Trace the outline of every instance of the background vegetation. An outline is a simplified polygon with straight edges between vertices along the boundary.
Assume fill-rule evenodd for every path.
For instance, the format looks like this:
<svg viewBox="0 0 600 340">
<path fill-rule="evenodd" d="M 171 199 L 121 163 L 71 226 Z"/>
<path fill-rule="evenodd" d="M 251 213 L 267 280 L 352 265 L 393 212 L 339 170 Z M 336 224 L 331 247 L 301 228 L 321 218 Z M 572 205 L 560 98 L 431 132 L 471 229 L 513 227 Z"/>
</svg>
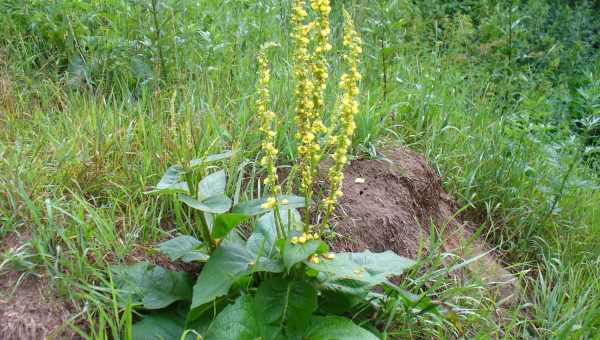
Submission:
<svg viewBox="0 0 600 340">
<path fill-rule="evenodd" d="M 273 51 L 273 103 L 277 113 L 290 116 L 290 124 L 279 125 L 278 144 L 284 158 L 293 159 L 295 147 L 289 136 L 293 106 L 291 101 L 289 27 L 290 7 L 287 1 L 95 0 L 4 0 L 0 7 L 0 238 L 27 234 L 27 246 L 2 254 L 0 272 L 13 268 L 47 276 L 65 299 L 73 303 L 90 326 L 80 331 L 94 337 L 121 334 L 124 322 L 112 303 L 106 266 L 125 261 L 138 250 L 152 251 L 150 247 L 178 232 L 191 233 L 177 216 L 168 216 L 168 202 L 142 194 L 157 181 L 165 168 L 181 159 L 229 149 L 240 150 L 229 164 L 231 192 L 242 176 L 256 178 L 255 157 L 260 143 L 253 101 L 256 51 L 264 41 L 277 41 L 281 46 Z M 444 178 L 447 190 L 466 208 L 465 215 L 482 226 L 478 229 L 519 276 L 526 295 L 500 323 L 493 302 L 470 298 L 472 289 L 446 279 L 407 283 L 408 287 L 453 304 L 456 314 L 444 320 L 422 320 L 406 314 L 395 317 L 407 327 L 397 336 L 510 335 L 515 337 L 578 338 L 596 336 L 600 321 L 600 198 L 599 187 L 600 81 L 600 3 L 588 1 L 531 0 L 527 1 L 333 1 L 332 34 L 340 38 L 342 5 L 350 10 L 365 42 L 361 89 L 362 99 L 353 153 L 358 156 L 377 157 L 380 146 L 397 141 L 426 154 Z M 445 254 L 433 254 L 421 260 L 424 267 L 434 267 Z M 251 190 L 241 194 L 254 198 L 259 194 Z M 340 67 L 334 64 L 331 72 L 337 76 Z"/>
</svg>

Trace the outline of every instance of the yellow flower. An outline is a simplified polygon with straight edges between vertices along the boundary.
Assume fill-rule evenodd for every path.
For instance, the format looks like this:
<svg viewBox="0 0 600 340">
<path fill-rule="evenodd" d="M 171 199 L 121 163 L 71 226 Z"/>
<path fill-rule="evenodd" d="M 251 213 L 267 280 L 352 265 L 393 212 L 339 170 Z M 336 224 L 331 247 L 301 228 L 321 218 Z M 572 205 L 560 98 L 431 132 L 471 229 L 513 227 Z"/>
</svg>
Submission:
<svg viewBox="0 0 600 340">
<path fill-rule="evenodd" d="M 306 243 L 307 239 L 305 234 L 304 234 L 299 237 L 298 238 L 298 243 L 302 244 Z"/>
<path fill-rule="evenodd" d="M 275 198 L 273 197 L 269 197 L 266 202 L 261 205 L 261 208 L 266 209 L 270 209 L 274 208 L 277 204 L 277 202 Z"/>
<path fill-rule="evenodd" d="M 319 257 L 317 256 L 319 255 L 314 254 L 310 256 L 309 261 L 315 264 L 319 264 L 321 262 Z"/>
<path fill-rule="evenodd" d="M 295 244 L 299 243 L 297 242 L 299 241 L 297 236 L 293 236 L 290 242 L 290 243 L 295 245 Z"/>
<path fill-rule="evenodd" d="M 324 256 L 322 257 L 328 260 L 333 260 L 335 258 L 335 254 L 333 253 L 325 253 L 321 256 Z"/>
</svg>

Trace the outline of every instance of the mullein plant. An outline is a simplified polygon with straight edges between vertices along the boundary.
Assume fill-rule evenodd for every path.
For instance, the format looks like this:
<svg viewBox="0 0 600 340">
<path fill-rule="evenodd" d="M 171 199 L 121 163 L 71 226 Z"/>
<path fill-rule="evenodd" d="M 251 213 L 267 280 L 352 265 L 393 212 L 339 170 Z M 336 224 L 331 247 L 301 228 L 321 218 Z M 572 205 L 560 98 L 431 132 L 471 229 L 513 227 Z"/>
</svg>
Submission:
<svg viewBox="0 0 600 340">
<path fill-rule="evenodd" d="M 310 209 L 306 209 L 304 220 L 304 235 L 309 239 L 316 237 L 328 226 L 328 220 L 338 199 L 342 196 L 343 169 L 348 160 L 347 156 L 356 126 L 354 119 L 359 110 L 358 96 L 359 92 L 358 86 L 361 76 L 358 70 L 362 41 L 348 12 L 344 10 L 344 28 L 343 45 L 346 51 L 343 57 L 346 69 L 342 75 L 339 84 L 342 94 L 331 120 L 330 128 L 324 125 L 322 117 L 325 110 L 324 98 L 329 76 L 327 57 L 327 52 L 331 50 L 329 16 L 332 9 L 328 0 L 312 0 L 310 6 L 315 14 L 313 21 L 305 22 L 308 16 L 305 0 L 296 0 L 293 5 L 292 22 L 293 26 L 292 39 L 295 45 L 294 62 L 294 75 L 296 82 L 295 96 L 296 102 L 295 113 L 297 150 L 300 173 L 300 188 L 308 208 L 313 199 L 313 187 L 319 163 L 323 156 L 323 150 L 332 149 L 333 166 L 329 170 L 327 179 L 329 190 L 325 198 L 317 204 L 317 209 L 322 206 L 323 218 L 316 231 L 311 223 Z M 268 72 L 264 52 L 260 52 L 258 59 L 260 77 L 259 88 L 258 110 L 262 120 L 261 130 L 265 136 L 262 146 L 264 155 L 262 164 L 268 174 L 264 183 L 274 188 L 273 196 L 264 204 L 265 209 L 275 207 L 278 187 L 275 182 L 274 167 L 274 159 L 277 152 L 274 148 L 272 141 L 275 132 L 267 127 L 272 125 L 273 115 L 267 115 L 270 120 L 266 123 L 265 112 L 270 112 L 265 106 L 268 101 L 264 96 L 268 93 Z M 328 138 L 322 138 L 326 133 Z"/>
<path fill-rule="evenodd" d="M 181 235 L 159 245 L 158 249 L 172 260 L 204 264 L 196 279 L 186 272 L 173 272 L 144 263 L 114 269 L 116 291 L 125 294 L 119 299 L 153 312 L 142 316 L 132 329 L 133 338 L 141 339 L 154 338 L 159 327 L 167 339 L 181 339 L 183 335 L 194 334 L 203 339 L 347 339 L 350 334 L 353 339 L 375 340 L 375 326 L 367 330 L 345 317 L 352 314 L 359 323 L 370 324 L 372 315 L 386 311 L 390 296 L 371 293 L 373 287 L 385 285 L 397 295 L 404 294 L 387 279 L 399 275 L 415 263 L 390 252 L 332 253 L 321 237 L 336 202 L 342 194 L 343 171 L 355 129 L 354 119 L 359 109 L 358 99 L 359 65 L 361 41 L 349 14 L 344 10 L 343 58 L 345 70 L 339 82 L 341 92 L 327 129 L 322 119 L 325 112 L 325 93 L 329 76 L 327 53 L 331 49 L 329 19 L 331 8 L 328 0 L 312 0 L 309 5 L 303 0 L 296 0 L 293 5 L 294 76 L 296 81 L 295 100 L 300 188 L 304 196 L 284 195 L 278 181 L 276 165 L 278 153 L 276 146 L 277 114 L 269 108 L 271 101 L 269 89 L 271 75 L 267 55 L 271 43 L 262 46 L 257 56 L 258 72 L 256 107 L 262 136 L 260 165 L 267 173 L 263 181 L 267 196 L 237 203 L 227 197 L 227 172 L 206 164 L 222 161 L 231 156 L 232 152 L 210 155 L 178 165 L 171 166 L 153 191 L 174 197 L 192 211 L 190 221 L 200 227 L 201 241 L 190 235 Z M 334 160 L 328 174 L 328 191 L 323 199 L 316 200 L 316 209 L 311 209 L 313 188 L 319 162 L 326 154 Z M 401 308 L 412 311 L 414 303 L 421 304 L 421 298 L 413 301 L 403 296 L 394 298 L 408 304 Z M 310 218 L 310 210 L 319 212 L 323 218 L 320 224 Z M 244 222 L 251 223 L 250 235 L 242 231 L 237 227 Z M 394 309 L 384 329 L 383 339 L 396 311 Z M 334 309 L 318 308 L 323 302 L 336 305 Z M 305 209 L 304 222 L 297 209 Z M 188 310 L 186 317 L 182 319 L 180 312 Z"/>
</svg>

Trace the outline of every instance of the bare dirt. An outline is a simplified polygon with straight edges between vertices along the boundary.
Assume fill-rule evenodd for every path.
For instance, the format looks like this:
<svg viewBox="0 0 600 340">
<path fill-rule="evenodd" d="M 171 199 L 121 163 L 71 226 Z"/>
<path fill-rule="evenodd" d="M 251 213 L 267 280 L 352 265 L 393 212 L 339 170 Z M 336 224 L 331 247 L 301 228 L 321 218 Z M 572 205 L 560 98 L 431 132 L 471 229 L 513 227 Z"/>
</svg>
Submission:
<svg viewBox="0 0 600 340">
<path fill-rule="evenodd" d="M 53 295 L 46 278 L 29 275 L 24 275 L 13 270 L 9 269 L 0 272 L 0 339 L 4 340 L 72 338 L 73 335 L 68 328 L 63 327 L 71 315 L 68 306 Z M 4 246 L 0 252 L 5 254 L 15 249 L 25 241 L 21 238 L 12 235 L 2 240 Z"/>
<path fill-rule="evenodd" d="M 382 160 L 355 160 L 346 167 L 343 188 L 343 195 L 336 210 L 336 217 L 333 224 L 337 236 L 329 243 L 334 251 L 361 251 L 367 249 L 377 252 L 391 250 L 400 255 L 414 259 L 429 251 L 429 237 L 433 231 L 441 240 L 443 251 L 456 253 L 466 260 L 487 252 L 489 248 L 485 243 L 477 239 L 467 225 L 457 217 L 458 205 L 443 189 L 441 179 L 424 157 L 402 147 L 386 152 Z M 467 267 L 479 275 L 489 286 L 490 290 L 495 292 L 499 301 L 510 301 L 517 291 L 514 277 L 490 252 Z"/>
</svg>

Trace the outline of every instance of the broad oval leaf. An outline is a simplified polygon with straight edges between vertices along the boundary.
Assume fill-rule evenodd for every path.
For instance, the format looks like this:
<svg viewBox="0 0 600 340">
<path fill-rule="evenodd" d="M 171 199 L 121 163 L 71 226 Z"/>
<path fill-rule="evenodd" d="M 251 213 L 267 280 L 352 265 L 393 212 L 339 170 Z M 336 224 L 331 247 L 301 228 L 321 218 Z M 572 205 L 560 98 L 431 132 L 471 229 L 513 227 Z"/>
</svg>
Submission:
<svg viewBox="0 0 600 340">
<path fill-rule="evenodd" d="M 277 239 L 276 225 L 274 212 L 271 211 L 258 218 L 253 234 L 249 238 L 247 244 L 249 250 L 254 253 L 261 254 L 270 258 L 274 257 L 276 254 L 276 248 L 275 244 Z M 295 209 L 286 210 L 282 209 L 280 215 L 283 226 L 288 232 L 298 231 L 302 231 L 301 218 L 299 212 Z"/>
<path fill-rule="evenodd" d="M 206 198 L 200 201 L 195 199 L 189 195 L 181 194 L 178 197 L 179 200 L 194 209 L 210 213 L 219 214 L 227 212 L 231 208 L 232 200 L 225 195 L 219 195 Z"/>
<path fill-rule="evenodd" d="M 224 170 L 221 170 L 208 175 L 201 180 L 198 185 L 198 198 L 201 200 L 214 196 L 225 195 L 225 191 L 227 182 L 227 178 L 226 174 Z"/>
<path fill-rule="evenodd" d="M 182 261 L 188 263 L 196 261 L 204 261 L 208 260 L 209 256 L 201 251 L 202 242 L 191 236 L 186 235 L 182 235 L 159 244 L 158 248 L 161 252 L 169 257 L 173 261 L 181 260 Z"/>
<path fill-rule="evenodd" d="M 152 266 L 146 262 L 141 262 L 131 266 L 118 266 L 113 268 L 115 286 L 120 291 L 120 295 L 124 302 L 129 300 L 136 304 L 141 303 L 146 309 L 158 309 L 166 307 L 175 301 L 188 300 L 192 297 L 192 286 L 193 282 L 189 273 L 169 271 L 159 266 Z"/>
<path fill-rule="evenodd" d="M 378 340 L 379 338 L 372 333 L 361 327 L 355 324 L 349 319 L 337 316 L 313 316 L 310 321 L 310 325 L 302 339 L 309 340 Z"/>
<path fill-rule="evenodd" d="M 243 221 L 247 220 L 251 216 L 241 214 L 229 213 L 225 213 L 216 216 L 213 223 L 212 232 L 212 237 L 215 239 L 221 239 L 226 236 L 232 230 Z"/>
<path fill-rule="evenodd" d="M 229 150 L 222 153 L 217 154 L 209 155 L 203 158 L 195 159 L 191 160 L 189 163 L 190 168 L 192 168 L 212 162 L 221 160 L 229 158 L 233 155 L 233 151 Z"/>
<path fill-rule="evenodd" d="M 213 253 L 201 272 L 193 289 L 192 309 L 199 307 L 214 300 L 219 297 L 227 294 L 233 283 L 245 275 L 255 272 L 261 271 L 278 273 L 283 271 L 283 265 L 276 259 L 268 258 L 263 252 L 255 252 L 255 249 L 246 244 L 236 233 L 230 233 L 218 248 Z"/>
<path fill-rule="evenodd" d="M 132 340 L 180 340 L 183 333 L 186 316 L 189 304 L 185 303 L 180 303 L 163 310 L 153 312 L 143 316 L 141 320 L 133 325 L 132 330 Z"/>
<path fill-rule="evenodd" d="M 335 254 L 335 258 L 331 260 L 324 260 L 317 264 L 307 261 L 304 262 L 310 267 L 327 275 L 329 281 L 334 281 L 342 279 L 354 280 L 363 282 L 371 287 L 384 282 L 390 277 L 402 274 L 404 270 L 413 266 L 415 261 L 402 257 L 390 251 L 379 253 L 372 253 L 367 250 L 360 253 L 341 253 Z"/>
<path fill-rule="evenodd" d="M 172 193 L 189 193 L 189 189 L 187 183 L 181 179 L 185 173 L 185 169 L 180 165 L 176 165 L 169 167 L 155 188 L 147 193 L 161 193 L 165 194 Z"/>
<path fill-rule="evenodd" d="M 312 240 L 308 241 L 303 244 L 291 244 L 288 239 L 285 244 L 283 248 L 283 261 L 285 265 L 288 270 L 295 264 L 306 260 L 312 255 L 316 253 L 322 253 L 328 251 L 328 247 L 326 243 L 322 241 L 318 240 Z"/>
<path fill-rule="evenodd" d="M 309 282 L 301 280 L 289 280 L 279 277 L 274 277 L 262 283 L 258 288 L 255 299 L 256 303 L 256 314 L 261 323 L 280 326 L 283 325 L 292 326 L 296 329 L 305 329 L 312 314 L 317 308 L 317 292 Z"/>
<path fill-rule="evenodd" d="M 238 297 L 235 303 L 224 308 L 216 317 L 209 327 L 205 336 L 205 340 L 223 340 L 227 339 L 246 340 L 253 340 L 261 338 L 261 334 L 258 323 L 255 316 L 254 309 L 254 300 L 251 296 L 246 295 Z"/>
<path fill-rule="evenodd" d="M 234 234 L 230 234 L 228 238 L 213 252 L 209 260 L 202 270 L 193 289 L 193 293 L 192 308 L 196 308 L 208 303 L 221 296 L 227 294 L 234 281 L 247 274 L 251 271 L 251 265 L 254 259 L 251 253 L 247 251 L 243 240 Z"/>
<path fill-rule="evenodd" d="M 266 203 L 268 198 L 260 198 L 240 203 L 233 207 L 232 212 L 237 213 L 253 216 L 261 214 L 269 211 L 273 209 L 266 209 L 261 206 Z M 279 204 L 280 209 L 291 209 L 304 208 L 306 204 L 304 197 L 297 196 L 293 195 L 281 195 L 277 197 Z M 284 205 L 283 202 L 288 202 Z"/>
</svg>

